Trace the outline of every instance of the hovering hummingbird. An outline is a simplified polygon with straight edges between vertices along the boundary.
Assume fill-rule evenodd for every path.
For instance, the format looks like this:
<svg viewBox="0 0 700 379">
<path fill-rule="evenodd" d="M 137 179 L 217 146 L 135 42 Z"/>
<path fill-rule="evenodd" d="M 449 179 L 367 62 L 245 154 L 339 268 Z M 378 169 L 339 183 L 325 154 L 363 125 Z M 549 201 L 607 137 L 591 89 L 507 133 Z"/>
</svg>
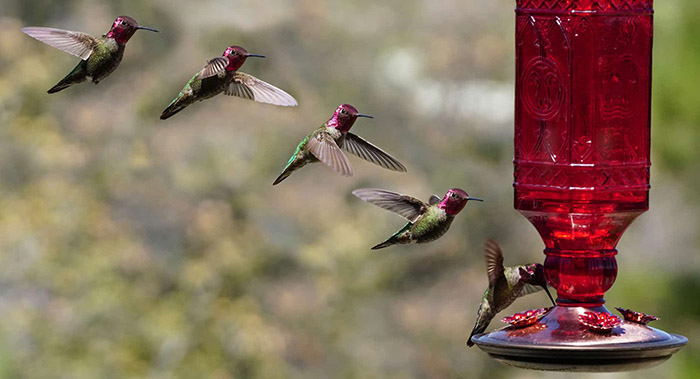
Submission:
<svg viewBox="0 0 700 379">
<path fill-rule="evenodd" d="M 297 101 L 288 93 L 248 74 L 236 71 L 245 63 L 247 58 L 252 57 L 266 58 L 264 55 L 248 53 L 242 46 L 228 46 L 221 57 L 217 57 L 209 60 L 202 70 L 193 76 L 177 96 L 161 114 L 160 119 L 165 120 L 191 104 L 195 102 L 210 98 L 222 92 L 227 95 L 240 97 L 258 102 L 282 106 L 298 106 Z"/>
<path fill-rule="evenodd" d="M 469 200 L 484 202 L 480 199 L 471 197 L 464 190 L 457 188 L 450 189 L 442 199 L 436 195 L 431 196 L 428 204 L 413 197 L 384 190 L 367 188 L 369 189 L 359 189 L 352 192 L 358 198 L 382 208 L 395 212 L 409 221 L 405 226 L 385 241 L 373 247 L 372 251 L 396 244 L 423 243 L 434 241 L 446 233 L 455 217 L 466 205 Z"/>
<path fill-rule="evenodd" d="M 501 247 L 494 241 L 490 239 L 484 245 L 489 286 L 484 293 L 477 315 L 477 320 L 467 343 L 470 347 L 475 344 L 470 340 L 474 335 L 484 332 L 495 315 L 510 305 L 518 298 L 544 289 L 554 306 L 556 304 L 547 287 L 547 283 L 544 273 L 544 267 L 538 263 L 508 267 L 503 267 L 503 257 Z"/>
<path fill-rule="evenodd" d="M 126 44 L 136 31 L 140 29 L 158 32 L 157 30 L 149 27 L 139 26 L 133 18 L 126 16 L 121 16 L 116 18 L 109 32 L 105 34 L 100 38 L 96 38 L 84 33 L 44 27 L 29 27 L 21 28 L 22 32 L 36 39 L 53 47 L 64 51 L 81 59 L 77 66 L 64 78 L 47 92 L 54 93 L 84 81 L 90 79 L 96 84 L 114 71 L 122 60 Z"/>
<path fill-rule="evenodd" d="M 272 185 L 276 185 L 288 177 L 294 171 L 299 169 L 307 164 L 320 161 L 344 176 L 352 176 L 353 172 L 349 160 L 341 150 L 341 148 L 361 158 L 390 170 L 402 172 L 406 172 L 406 168 L 397 160 L 376 146 L 349 131 L 358 117 L 374 118 L 371 116 L 359 113 L 354 106 L 347 104 L 341 104 L 335 111 L 332 117 L 324 124 L 303 139 L 281 173 Z"/>
</svg>

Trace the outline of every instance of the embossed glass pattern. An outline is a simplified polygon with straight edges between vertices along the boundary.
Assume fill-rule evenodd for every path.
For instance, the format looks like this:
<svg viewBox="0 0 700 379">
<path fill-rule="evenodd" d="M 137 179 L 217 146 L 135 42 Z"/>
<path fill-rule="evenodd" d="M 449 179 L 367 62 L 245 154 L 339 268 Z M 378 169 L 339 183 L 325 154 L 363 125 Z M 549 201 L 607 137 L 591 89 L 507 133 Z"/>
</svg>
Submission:
<svg viewBox="0 0 700 379">
<path fill-rule="evenodd" d="M 650 79 L 652 36 L 652 1 L 632 0 L 519 0 L 516 11 L 516 77 L 514 186 L 515 190 L 515 208 L 534 224 L 545 243 L 545 272 L 550 283 L 557 291 L 559 305 L 594 306 L 604 304 L 603 294 L 613 285 L 617 272 L 615 256 L 617 242 L 628 225 L 648 208 L 650 132 Z"/>
</svg>

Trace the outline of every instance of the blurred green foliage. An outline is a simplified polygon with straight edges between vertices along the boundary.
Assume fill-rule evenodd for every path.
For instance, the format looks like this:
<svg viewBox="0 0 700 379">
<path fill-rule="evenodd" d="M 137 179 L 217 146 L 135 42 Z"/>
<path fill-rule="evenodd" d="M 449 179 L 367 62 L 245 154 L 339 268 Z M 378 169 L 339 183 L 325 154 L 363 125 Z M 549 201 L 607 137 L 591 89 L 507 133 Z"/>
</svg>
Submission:
<svg viewBox="0 0 700 379">
<path fill-rule="evenodd" d="M 513 1 L 265 1 L 42 1 L 0 0 L 0 311 L 0 377 L 210 377 L 214 378 L 253 377 L 553 377 L 557 375 L 510 369 L 465 346 L 486 281 L 481 246 L 486 237 L 495 237 L 505 247 L 507 264 L 542 260 L 542 244 L 534 229 L 512 207 Z M 700 257 L 699 218 L 700 108 L 700 4 L 695 0 L 657 1 L 654 66 L 652 208 L 628 230 L 620 245 L 619 276 L 607 303 L 660 315 L 659 328 L 688 335 L 692 342 L 671 360 L 654 369 L 615 377 L 700 377 Z M 319 165 L 309 166 L 275 188 L 270 185 L 302 137 L 329 117 L 339 103 L 350 103 L 376 119 L 358 121 L 354 130 L 398 157 L 410 170 L 402 176 L 351 157 L 357 175 L 348 180 Z M 21 34 L 21 26 L 40 25 L 102 34 L 118 14 L 127 14 L 162 33 L 136 33 L 118 70 L 98 85 L 82 84 L 50 97 L 45 92 L 73 67 L 76 59 Z M 432 244 L 371 252 L 368 248 L 404 225 L 400 218 L 354 199 L 349 191 L 364 186 L 384 187 L 424 198 L 458 185 L 488 202 L 469 205 L 444 238 Z M 221 96 L 192 106 L 165 123 L 157 115 L 204 62 L 235 43 L 269 58 L 245 63 L 243 70 L 289 91 L 301 102 L 298 109 L 283 109 Z M 546 304 L 546 296 L 532 295 L 517 302 L 508 312 Z"/>
</svg>

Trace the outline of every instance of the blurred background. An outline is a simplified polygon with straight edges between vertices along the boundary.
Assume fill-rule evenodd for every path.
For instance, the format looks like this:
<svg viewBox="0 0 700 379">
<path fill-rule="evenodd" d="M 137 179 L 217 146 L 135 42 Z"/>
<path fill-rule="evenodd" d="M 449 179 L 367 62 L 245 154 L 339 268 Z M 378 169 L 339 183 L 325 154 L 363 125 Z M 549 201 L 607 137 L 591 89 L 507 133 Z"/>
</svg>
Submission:
<svg viewBox="0 0 700 379">
<path fill-rule="evenodd" d="M 0 0 L 0 377 L 145 377 L 220 378 L 433 377 L 548 378 L 562 375 L 512 369 L 465 345 L 487 282 L 481 246 L 488 236 L 502 243 L 507 265 L 544 260 L 543 245 L 534 228 L 512 206 L 514 43 L 514 1 L 438 0 L 341 1 L 335 0 L 148 1 Z M 656 327 L 688 336 L 691 342 L 668 362 L 647 371 L 606 375 L 616 377 L 700 377 L 700 173 L 700 105 L 700 1 L 668 0 L 656 2 L 654 57 L 651 209 L 629 228 L 618 247 L 619 277 L 606 296 L 608 307 L 621 306 L 659 315 Z M 318 164 L 306 167 L 275 188 L 271 186 L 297 144 L 311 130 L 326 121 L 340 103 L 349 103 L 375 118 L 358 120 L 353 130 L 397 157 L 408 167 L 408 174 L 393 173 L 351 156 L 356 176 L 347 179 Z M 81 84 L 54 95 L 46 94 L 78 61 L 19 32 L 22 26 L 48 26 L 102 35 L 122 13 L 161 33 L 138 32 L 130 41 L 120 68 L 98 85 Z M 291 92 L 300 102 L 299 108 L 273 107 L 223 95 L 193 105 L 165 122 L 157 117 L 193 74 L 232 43 L 268 57 L 247 61 L 242 70 Z M 427 245 L 368 250 L 405 224 L 401 217 L 353 198 L 350 190 L 368 186 L 386 188 L 423 198 L 460 186 L 486 203 L 470 203 L 443 238 Z M 513 312 L 548 305 L 541 292 L 519 300 L 493 320 L 490 330 L 501 326 L 498 319 Z"/>
</svg>

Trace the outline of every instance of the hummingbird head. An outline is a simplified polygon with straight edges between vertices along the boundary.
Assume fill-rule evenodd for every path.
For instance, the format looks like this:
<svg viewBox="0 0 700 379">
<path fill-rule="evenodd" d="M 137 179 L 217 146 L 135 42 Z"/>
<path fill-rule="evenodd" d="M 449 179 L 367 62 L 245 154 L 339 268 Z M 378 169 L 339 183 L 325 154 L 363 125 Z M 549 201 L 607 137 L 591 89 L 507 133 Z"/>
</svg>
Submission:
<svg viewBox="0 0 700 379">
<path fill-rule="evenodd" d="M 346 132 L 350 130 L 354 123 L 357 118 L 360 117 L 373 118 L 373 116 L 368 115 L 359 113 L 357 109 L 353 106 L 348 104 L 341 104 L 335 111 L 331 119 L 327 122 L 327 126 L 334 127 L 342 132 Z"/>
<path fill-rule="evenodd" d="M 483 202 L 483 200 L 481 199 L 470 197 L 467 192 L 459 188 L 451 188 L 445 195 L 442 200 L 438 205 L 438 207 L 445 210 L 448 215 L 455 215 L 459 213 L 466 205 L 469 200 L 473 200 Z"/>
<path fill-rule="evenodd" d="M 158 30 L 149 27 L 139 26 L 136 21 L 132 18 L 128 16 L 120 16 L 116 18 L 116 19 L 107 35 L 108 38 L 114 38 L 117 42 L 121 44 L 125 44 L 133 35 L 137 30 L 141 29 L 158 32 Z"/>
<path fill-rule="evenodd" d="M 545 274 L 544 265 L 537 263 L 533 263 L 523 266 L 519 267 L 520 279 L 525 283 L 530 285 L 534 285 L 542 287 L 555 307 L 557 305 L 548 288 L 548 283 Z"/>
<path fill-rule="evenodd" d="M 522 281 L 528 284 L 542 286 L 546 286 L 547 282 L 544 271 L 543 265 L 538 263 L 533 263 L 520 267 L 519 270 L 520 276 Z"/>
<path fill-rule="evenodd" d="M 244 63 L 248 57 L 256 57 L 265 58 L 265 56 L 258 54 L 252 54 L 248 53 L 246 49 L 242 47 L 233 45 L 226 48 L 222 56 L 229 58 L 229 63 L 225 70 L 230 71 L 235 71 L 239 69 Z"/>
</svg>

